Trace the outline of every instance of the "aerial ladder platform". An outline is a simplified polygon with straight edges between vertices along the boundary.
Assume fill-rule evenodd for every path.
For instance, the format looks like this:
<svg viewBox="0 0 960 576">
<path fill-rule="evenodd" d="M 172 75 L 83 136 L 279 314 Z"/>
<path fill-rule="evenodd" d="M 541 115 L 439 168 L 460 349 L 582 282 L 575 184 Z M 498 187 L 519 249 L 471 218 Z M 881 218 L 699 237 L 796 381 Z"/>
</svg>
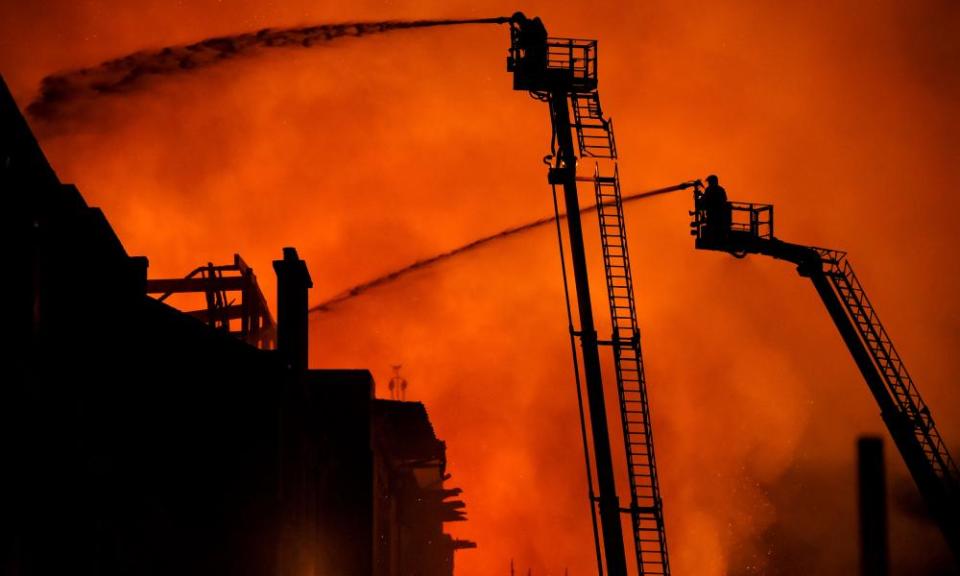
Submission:
<svg viewBox="0 0 960 576">
<path fill-rule="evenodd" d="M 882 419 L 927 505 L 931 514 L 936 520 L 956 560 L 960 564 L 960 472 L 935 424 L 931 410 L 922 397 L 844 252 L 830 249 L 787 243 L 774 236 L 773 206 L 766 204 L 728 202 L 723 206 L 708 207 L 702 198 L 699 182 L 694 189 L 695 206 L 691 228 L 697 249 L 727 252 L 739 258 L 752 254 L 766 255 L 795 264 L 800 275 L 811 280 L 879 407 Z"/>
<path fill-rule="evenodd" d="M 539 18 L 531 20 L 518 13 L 511 19 L 511 45 L 506 68 L 514 74 L 514 90 L 529 92 L 533 97 L 548 104 L 553 132 L 551 153 L 546 159 L 549 183 L 553 188 L 569 321 L 585 451 L 598 571 L 613 576 L 627 575 L 627 551 L 634 551 L 638 575 L 670 575 L 670 570 L 642 354 L 617 163 L 618 157 L 612 121 L 603 113 L 597 88 L 597 41 L 549 37 Z M 578 188 L 580 181 L 592 186 L 595 197 L 612 332 L 609 339 L 599 339 L 592 310 Z M 611 347 L 630 501 L 623 506 L 618 499 L 602 377 L 600 346 Z M 567 243 L 572 271 L 577 314 L 572 313 L 557 190 L 561 193 L 567 219 Z M 583 407 L 583 389 L 586 393 L 593 457 L 591 461 Z M 630 519 L 632 548 L 625 547 L 622 517 L 625 513 Z M 592 159 L 592 174 L 579 175 L 576 168 Z M 596 489 L 590 469 L 596 469 Z M 576 339 L 580 344 L 579 356 L 576 349 Z"/>
</svg>

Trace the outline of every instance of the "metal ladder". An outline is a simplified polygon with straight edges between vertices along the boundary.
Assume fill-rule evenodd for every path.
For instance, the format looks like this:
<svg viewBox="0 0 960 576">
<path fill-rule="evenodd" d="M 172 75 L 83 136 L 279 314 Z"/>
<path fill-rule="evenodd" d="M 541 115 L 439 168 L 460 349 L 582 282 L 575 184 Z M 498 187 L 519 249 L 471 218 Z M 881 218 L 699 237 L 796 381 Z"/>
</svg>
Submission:
<svg viewBox="0 0 960 576">
<path fill-rule="evenodd" d="M 616 159 L 617 154 L 613 130 L 612 120 L 603 117 L 598 92 L 590 92 L 588 93 L 575 93 L 571 95 L 571 101 L 580 155 L 598 158 Z"/>
<path fill-rule="evenodd" d="M 948 451 L 926 405 L 874 309 L 852 267 L 843 254 L 829 250 L 829 256 L 824 256 L 824 251 L 818 250 L 823 257 L 825 273 L 832 284 L 884 380 L 887 389 L 902 416 L 909 422 L 915 439 L 922 447 L 927 462 L 948 491 L 956 493 L 960 486 L 960 471 Z"/>
<path fill-rule="evenodd" d="M 630 492 L 630 508 L 622 510 L 631 516 L 633 539 L 639 575 L 670 575 L 663 513 L 654 453 L 653 440 L 631 271 L 627 243 L 618 168 L 614 162 L 612 175 L 602 176 L 598 164 L 593 179 L 594 183 L 613 338 L 607 343 L 613 351 Z M 616 160 L 616 148 L 611 121 L 602 117 L 598 93 L 571 94 L 574 123 L 581 155 Z"/>
</svg>

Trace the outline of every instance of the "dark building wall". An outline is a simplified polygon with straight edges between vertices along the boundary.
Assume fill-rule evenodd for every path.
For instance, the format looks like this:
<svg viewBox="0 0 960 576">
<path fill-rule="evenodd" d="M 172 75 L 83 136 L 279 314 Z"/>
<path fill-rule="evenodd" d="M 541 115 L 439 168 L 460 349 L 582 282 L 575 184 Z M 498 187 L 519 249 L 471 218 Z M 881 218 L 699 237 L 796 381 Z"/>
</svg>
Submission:
<svg viewBox="0 0 960 576">
<path fill-rule="evenodd" d="M 286 377 L 273 359 L 143 296 L 146 260 L 128 257 L 100 210 L 88 208 L 74 187 L 59 185 L 4 87 L 0 89 L 0 142 L 4 229 L 14 237 L 3 245 L 13 272 L 7 281 L 14 318 L 3 365 L 1 453 L 5 462 L 0 497 L 1 566 L 9 574 L 101 573 L 106 574 L 232 573 L 261 575 L 275 565 L 274 526 L 276 519 L 278 389 Z"/>
<path fill-rule="evenodd" d="M 0 192 L 3 196 L 4 256 L 10 272 L 4 283 L 13 314 L 0 391 L 0 574 L 292 574 L 311 562 L 340 574 L 369 574 L 371 548 L 369 405 L 372 381 L 367 371 L 303 372 L 275 352 L 260 351 L 144 295 L 146 259 L 128 257 L 100 210 L 88 207 L 74 187 L 59 184 L 6 88 L 0 81 Z"/>
<path fill-rule="evenodd" d="M 51 295 L 45 300 L 71 300 L 80 293 L 72 314 L 51 313 L 41 329 L 36 362 L 16 401 L 19 411 L 14 441 L 19 452 L 14 474 L 19 484 L 12 493 L 19 513 L 9 518 L 21 532 L 20 562 L 25 573 L 48 574 L 89 568 L 98 573 L 211 573 L 262 574 L 272 572 L 278 486 L 278 436 L 279 396 L 286 377 L 269 357 L 146 299 L 121 305 L 66 286 L 63 294 Z M 68 302 L 53 302 L 53 310 Z"/>
<path fill-rule="evenodd" d="M 460 495 L 460 489 L 445 489 L 445 483 L 449 477 L 446 471 L 446 445 L 436 437 L 425 408 L 422 403 L 374 400 L 372 410 L 372 443 L 374 447 L 374 575 L 379 576 L 402 576 L 413 574 L 424 576 L 449 576 L 453 574 L 454 550 L 476 546 L 472 542 L 456 540 L 444 533 L 444 523 L 464 520 L 463 502 L 449 499 Z"/>
<path fill-rule="evenodd" d="M 298 440 L 289 444 L 296 453 L 285 468 L 288 477 L 285 484 L 290 491 L 288 500 L 291 538 L 287 550 L 294 549 L 296 570 L 284 573 L 356 576 L 369 576 L 372 564 L 373 522 L 372 492 L 373 456 L 370 443 L 370 406 L 374 385 L 370 373 L 365 370 L 309 370 L 304 376 L 302 393 L 295 404 L 289 404 L 291 417 L 286 421 L 292 437 Z"/>
<path fill-rule="evenodd" d="M 9 273 L 2 282 L 11 317 L 0 375 L 0 576 L 68 574 L 299 575 L 370 576 L 378 566 L 377 574 L 451 574 L 454 542 L 441 532 L 445 516 L 440 501 L 425 508 L 416 502 L 425 492 L 410 461 L 427 458 L 434 482 L 443 476 L 446 447 L 435 437 L 422 404 L 374 402 L 372 378 L 367 370 L 306 370 L 306 290 L 311 283 L 304 264 L 290 248 L 275 265 L 289 298 L 278 307 L 287 326 L 277 351 L 259 350 L 145 295 L 147 259 L 128 256 L 103 214 L 87 205 L 75 187 L 60 184 L 0 79 L 0 229 L 4 230 L 3 257 Z M 382 532 L 396 537 L 391 549 L 373 545 Z"/>
</svg>

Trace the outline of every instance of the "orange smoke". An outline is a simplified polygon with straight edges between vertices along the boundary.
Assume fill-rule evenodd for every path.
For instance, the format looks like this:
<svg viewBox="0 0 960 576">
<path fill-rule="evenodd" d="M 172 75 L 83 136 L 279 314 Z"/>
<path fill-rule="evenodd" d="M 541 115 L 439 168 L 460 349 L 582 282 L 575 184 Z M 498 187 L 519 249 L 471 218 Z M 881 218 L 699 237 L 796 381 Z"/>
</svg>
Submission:
<svg viewBox="0 0 960 576">
<path fill-rule="evenodd" d="M 150 256 L 152 276 L 176 276 L 239 251 L 256 270 L 272 302 L 270 263 L 285 245 L 296 245 L 315 278 L 313 304 L 408 263 L 548 214 L 552 208 L 541 159 L 550 144 L 546 106 L 510 89 L 504 29 L 482 27 L 433 30 L 337 41 L 315 51 L 267 54 L 168 82 L 125 98 L 110 98 L 39 137 L 62 180 L 76 182 L 90 203 L 104 209 L 130 253 Z M 960 407 L 954 382 L 960 333 L 960 273 L 955 262 L 958 173 L 958 9 L 953 3 L 931 0 L 907 4 L 839 2 L 817 7 L 755 1 L 720 5 L 686 2 L 591 2 L 589 8 L 534 1 L 522 9 L 542 16 L 552 34 L 599 38 L 603 108 L 615 117 L 624 191 L 643 190 L 717 172 L 732 199 L 776 203 L 779 237 L 847 250 L 954 453 L 960 452 Z M 689 199 L 678 193 L 626 209 L 672 563 L 676 575 L 853 574 L 856 561 L 853 456 L 856 434 L 883 431 L 876 408 L 811 287 L 784 263 L 695 252 L 686 228 Z M 447 441 L 454 483 L 464 488 L 470 522 L 452 527 L 456 535 L 478 541 L 479 550 L 457 553 L 460 575 L 506 574 L 510 559 L 537 574 L 590 574 L 594 567 L 556 241 L 549 228 L 475 251 L 368 293 L 313 321 L 313 367 L 370 367 L 382 385 L 390 378 L 390 365 L 403 362 L 411 398 L 425 401 L 439 436 Z M 6 3 L 0 10 L 0 68 L 23 106 L 34 99 L 41 77 L 136 51 L 264 27 L 296 26 L 311 22 L 458 17 L 510 13 L 517 7 L 501 3 L 423 2 L 361 3 L 350 7 L 291 0 L 266 8 L 259 2 L 73 2 Z M 919 574 L 946 555 L 934 529 L 894 509 L 894 571 Z M 895 486 L 907 474 L 887 443 Z M 594 286 L 598 318 L 606 318 L 600 283 Z M 602 268 L 595 257 L 592 281 L 599 282 Z"/>
</svg>

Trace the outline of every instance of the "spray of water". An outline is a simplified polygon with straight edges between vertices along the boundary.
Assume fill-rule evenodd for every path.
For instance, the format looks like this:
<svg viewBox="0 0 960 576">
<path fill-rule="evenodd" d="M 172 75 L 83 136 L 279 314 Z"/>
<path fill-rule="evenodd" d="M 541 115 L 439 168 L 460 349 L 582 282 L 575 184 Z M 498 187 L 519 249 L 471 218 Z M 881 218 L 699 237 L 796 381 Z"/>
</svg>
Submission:
<svg viewBox="0 0 960 576">
<path fill-rule="evenodd" d="M 418 260 L 406 266 L 349 288 L 327 300 L 310 308 L 311 313 L 320 313 L 332 311 L 336 306 L 361 295 L 372 289 L 392 283 L 414 272 L 433 266 L 462 254 L 473 251 L 489 244 L 527 232 L 550 224 L 556 221 L 557 215 L 538 219 L 519 226 L 511 227 L 490 235 L 482 237 L 448 251 Z M 638 201 L 688 188 L 692 184 L 686 183 L 679 185 L 631 194 L 622 198 L 623 203 Z M 597 211 L 596 204 L 580 209 L 581 215 Z M 567 214 L 561 214 L 558 218 L 565 219 Z"/>
<path fill-rule="evenodd" d="M 46 77 L 42 80 L 38 96 L 27 108 L 28 113 L 37 120 L 56 120 L 72 104 L 106 95 L 126 93 L 146 87 L 151 79 L 177 75 L 215 66 L 229 60 L 256 54 L 267 48 L 309 48 L 343 37 L 357 37 L 409 29 L 472 24 L 502 24 L 511 21 L 506 16 L 495 18 L 362 22 L 327 24 L 290 28 L 266 28 L 259 31 L 211 38 L 190 44 L 137 52 L 90 67 L 57 73 Z"/>
</svg>

